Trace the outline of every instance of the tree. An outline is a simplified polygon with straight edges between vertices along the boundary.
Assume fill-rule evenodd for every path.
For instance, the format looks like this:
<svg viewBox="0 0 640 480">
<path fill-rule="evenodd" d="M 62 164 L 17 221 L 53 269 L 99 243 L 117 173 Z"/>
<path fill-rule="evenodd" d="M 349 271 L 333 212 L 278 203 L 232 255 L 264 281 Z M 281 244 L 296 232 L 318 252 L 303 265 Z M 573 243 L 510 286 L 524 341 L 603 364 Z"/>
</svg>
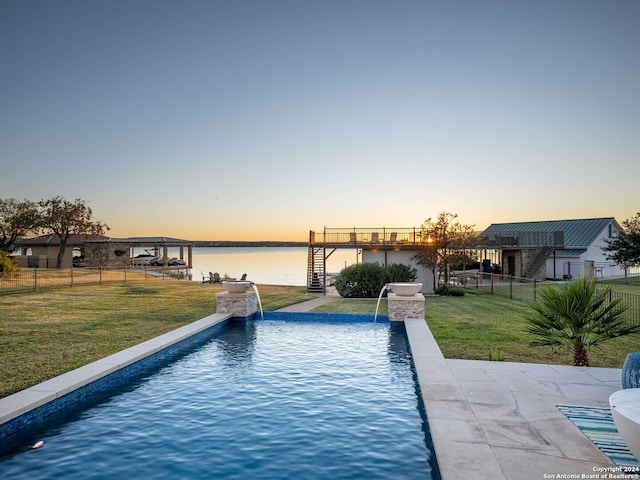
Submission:
<svg viewBox="0 0 640 480">
<path fill-rule="evenodd" d="M 537 337 L 531 345 L 558 347 L 572 350 L 574 366 L 589 366 L 588 351 L 607 340 L 640 331 L 640 325 L 630 325 L 625 322 L 623 316 L 626 307 L 620 303 L 621 298 L 609 302 L 607 290 L 597 288 L 597 279 L 588 279 L 582 278 L 566 284 L 558 285 L 550 285 L 541 289 L 538 302 L 531 305 L 534 311 L 526 318 L 529 324 L 527 331 Z"/>
<path fill-rule="evenodd" d="M 15 248 L 15 243 L 19 238 L 37 230 L 38 218 L 38 208 L 36 203 L 26 200 L 21 202 L 11 198 L 9 199 L 0 199 L 0 250 L 9 253 Z"/>
<path fill-rule="evenodd" d="M 57 257 L 56 268 L 61 268 L 63 258 L 69 238 L 73 235 L 101 235 L 110 228 L 107 225 L 92 219 L 92 211 L 82 199 L 77 199 L 72 203 L 59 196 L 45 200 L 41 200 L 38 204 L 40 208 L 40 221 L 39 225 L 41 228 L 48 229 L 59 237 L 60 241 L 60 249 Z"/>
<path fill-rule="evenodd" d="M 0 251 L 0 277 L 5 276 L 11 276 L 15 274 L 15 273 L 19 271 L 19 266 L 17 261 L 13 257 L 8 256 L 7 252 Z"/>
<path fill-rule="evenodd" d="M 455 220 L 459 215 L 446 212 L 441 212 L 436 220 L 429 218 L 421 225 L 422 250 L 414 256 L 414 260 L 420 265 L 431 269 L 434 273 L 437 266 L 445 276 L 445 284 L 449 279 L 449 265 L 471 263 L 474 259 L 471 252 L 475 246 L 477 236 L 472 225 L 463 225 Z"/>
<path fill-rule="evenodd" d="M 622 222 L 623 231 L 619 232 L 617 236 L 611 239 L 606 240 L 607 245 L 601 249 L 608 253 L 607 258 L 625 267 L 636 264 L 640 264 L 640 212 L 638 212 L 635 217 L 626 220 Z"/>
</svg>

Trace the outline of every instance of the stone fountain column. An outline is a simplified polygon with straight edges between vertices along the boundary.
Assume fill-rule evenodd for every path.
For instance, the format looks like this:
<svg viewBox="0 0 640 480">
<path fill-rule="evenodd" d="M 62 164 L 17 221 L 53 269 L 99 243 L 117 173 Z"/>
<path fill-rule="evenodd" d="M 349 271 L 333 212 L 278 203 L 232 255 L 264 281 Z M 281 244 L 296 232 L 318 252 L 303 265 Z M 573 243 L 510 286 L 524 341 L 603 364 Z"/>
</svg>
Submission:
<svg viewBox="0 0 640 480">
<path fill-rule="evenodd" d="M 405 295 L 398 295 L 394 293 L 388 293 L 388 317 L 390 321 L 403 321 L 407 319 L 424 319 L 425 315 L 425 298 L 422 293 L 418 293 L 409 296 Z"/>
<path fill-rule="evenodd" d="M 216 294 L 217 309 L 217 313 L 231 314 L 235 317 L 248 317 L 258 311 L 256 294 L 252 291 L 248 291 L 243 293 L 233 293 L 224 291 Z"/>
</svg>

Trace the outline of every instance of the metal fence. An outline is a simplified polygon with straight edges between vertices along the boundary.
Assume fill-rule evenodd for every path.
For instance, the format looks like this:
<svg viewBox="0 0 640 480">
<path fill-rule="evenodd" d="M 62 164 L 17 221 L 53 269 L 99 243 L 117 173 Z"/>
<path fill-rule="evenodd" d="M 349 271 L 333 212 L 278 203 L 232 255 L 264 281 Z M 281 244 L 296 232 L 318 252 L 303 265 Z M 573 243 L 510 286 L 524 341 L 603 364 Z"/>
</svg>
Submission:
<svg viewBox="0 0 640 480">
<path fill-rule="evenodd" d="M 323 232 L 310 232 L 310 243 L 349 245 L 359 245 L 363 244 L 374 245 L 416 245 L 421 243 L 426 240 L 421 237 L 422 233 L 421 229 L 413 227 L 409 228 L 403 228 L 381 227 L 373 228 L 325 228 Z"/>
<path fill-rule="evenodd" d="M 184 269 L 172 270 L 168 273 L 157 269 L 135 268 L 70 268 L 68 269 L 23 269 L 13 275 L 0 275 L 0 295 L 14 294 L 84 285 L 98 285 L 106 283 L 121 283 L 134 280 L 140 280 L 148 277 L 163 278 L 188 278 L 188 271 Z"/>
<path fill-rule="evenodd" d="M 474 288 L 512 299 L 529 302 L 536 302 L 538 290 L 541 286 L 557 284 L 557 282 L 545 282 L 527 278 L 506 276 L 502 275 L 483 273 L 470 275 L 461 282 L 468 288 Z M 638 294 L 617 291 L 608 286 L 599 287 L 608 289 L 608 298 L 610 302 L 619 299 L 626 308 L 624 315 L 625 322 L 633 325 L 640 324 L 640 295 Z"/>
<path fill-rule="evenodd" d="M 509 298 L 522 301 L 535 302 L 537 298 L 537 291 L 540 286 L 550 283 L 528 278 L 508 276 L 489 273 L 477 273 L 475 277 L 467 281 L 467 287 L 474 288 Z"/>
<path fill-rule="evenodd" d="M 609 297 L 609 301 L 612 301 L 616 299 L 620 299 L 622 304 L 626 307 L 624 317 L 627 323 L 633 325 L 640 324 L 640 295 L 626 292 L 615 291 L 608 287 Z"/>
</svg>

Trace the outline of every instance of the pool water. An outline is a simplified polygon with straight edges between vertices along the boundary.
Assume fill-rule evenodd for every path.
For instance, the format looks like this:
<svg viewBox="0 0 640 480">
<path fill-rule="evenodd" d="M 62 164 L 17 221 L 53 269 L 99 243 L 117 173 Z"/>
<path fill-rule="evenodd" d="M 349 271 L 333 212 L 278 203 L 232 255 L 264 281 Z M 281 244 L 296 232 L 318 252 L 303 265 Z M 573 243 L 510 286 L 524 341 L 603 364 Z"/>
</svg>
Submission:
<svg viewBox="0 0 640 480">
<path fill-rule="evenodd" d="M 29 451 L 29 445 L 0 458 L 0 478 L 80 479 L 146 478 L 151 479 L 325 479 L 431 479 L 432 462 L 422 403 L 418 395 L 403 326 L 386 323 L 326 323 L 271 320 L 237 321 L 230 322 L 214 339 L 175 362 L 86 409 L 67 415 L 64 421 L 48 427 L 29 441 L 44 440 L 44 447 Z"/>
</svg>

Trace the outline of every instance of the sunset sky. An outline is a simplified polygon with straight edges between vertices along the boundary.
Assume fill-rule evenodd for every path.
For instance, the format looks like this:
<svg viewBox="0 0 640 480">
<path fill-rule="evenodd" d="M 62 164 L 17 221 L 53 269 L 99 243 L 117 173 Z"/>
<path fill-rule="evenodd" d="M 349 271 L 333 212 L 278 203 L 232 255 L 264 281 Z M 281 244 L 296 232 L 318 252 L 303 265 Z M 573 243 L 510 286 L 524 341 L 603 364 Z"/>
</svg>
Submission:
<svg viewBox="0 0 640 480">
<path fill-rule="evenodd" d="M 435 1 L 429 0 L 200 0 L 0 0 L 0 197 L 37 200 L 60 195 L 69 200 L 84 199 L 96 217 L 110 226 L 109 236 L 167 236 L 193 240 L 307 240 L 308 231 L 332 227 L 415 227 L 442 211 L 458 213 L 460 222 L 484 229 L 491 223 L 614 216 L 619 221 L 633 217 L 640 207 L 640 0 Z"/>
</svg>

